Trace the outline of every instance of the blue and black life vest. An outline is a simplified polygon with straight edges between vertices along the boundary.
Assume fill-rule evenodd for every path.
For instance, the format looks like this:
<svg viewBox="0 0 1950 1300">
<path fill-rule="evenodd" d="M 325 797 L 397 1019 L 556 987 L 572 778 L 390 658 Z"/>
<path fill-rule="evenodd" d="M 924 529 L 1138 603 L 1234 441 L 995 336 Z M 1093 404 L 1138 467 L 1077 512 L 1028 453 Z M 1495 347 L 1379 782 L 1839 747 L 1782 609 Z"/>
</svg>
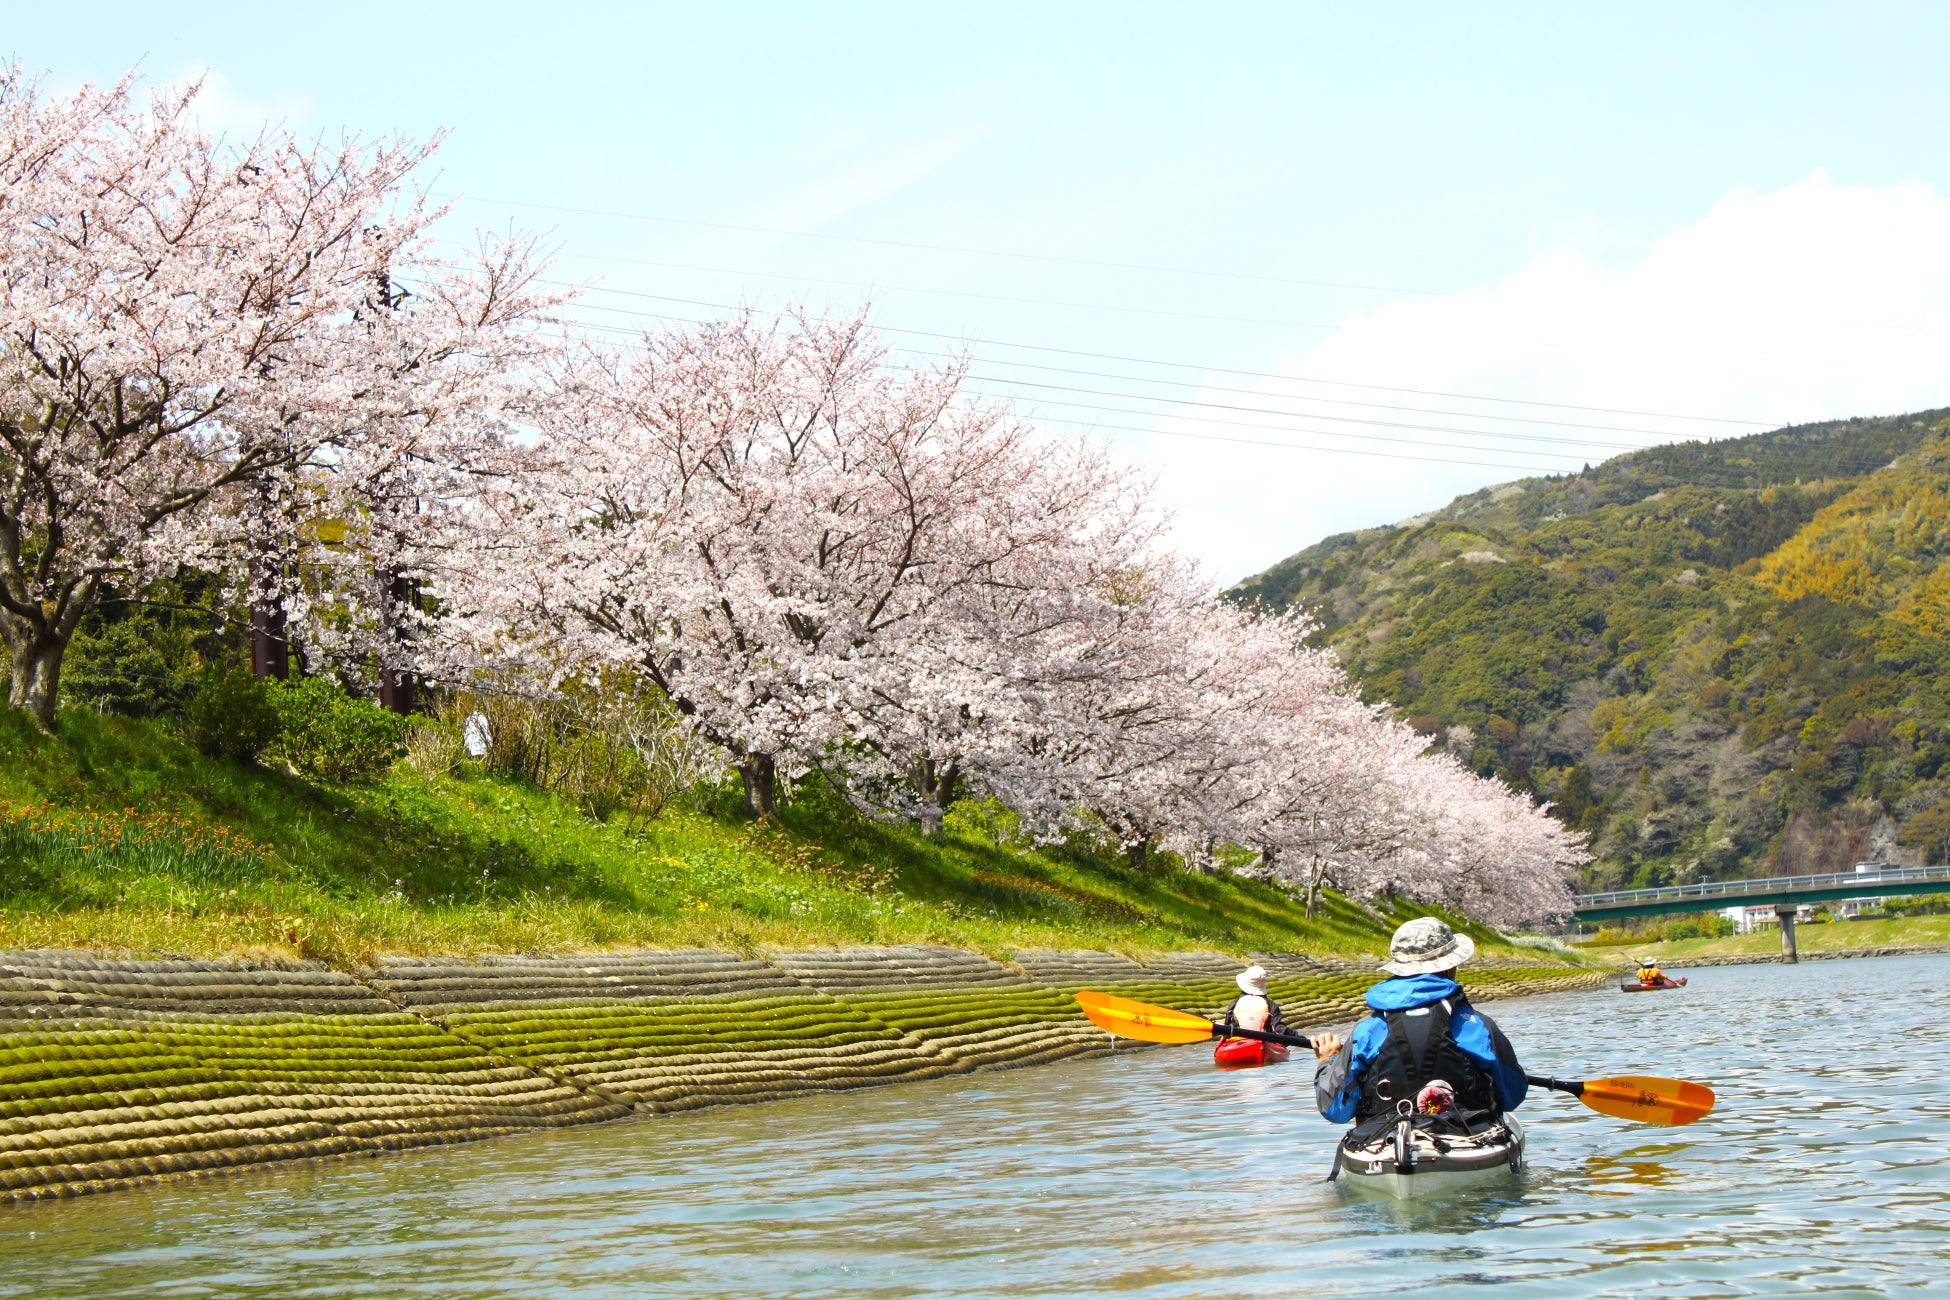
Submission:
<svg viewBox="0 0 1950 1300">
<path fill-rule="evenodd" d="M 1449 1083 L 1465 1123 L 1481 1115 L 1494 1116 L 1498 1111 L 1493 1081 L 1486 1070 L 1459 1047 L 1450 1031 L 1453 1012 L 1469 1005 L 1460 994 L 1420 1007 L 1370 1013 L 1386 1022 L 1388 1035 L 1365 1070 L 1355 1114 L 1356 1123 L 1400 1114 L 1402 1101 L 1412 1104 L 1424 1085 L 1439 1079 Z"/>
</svg>

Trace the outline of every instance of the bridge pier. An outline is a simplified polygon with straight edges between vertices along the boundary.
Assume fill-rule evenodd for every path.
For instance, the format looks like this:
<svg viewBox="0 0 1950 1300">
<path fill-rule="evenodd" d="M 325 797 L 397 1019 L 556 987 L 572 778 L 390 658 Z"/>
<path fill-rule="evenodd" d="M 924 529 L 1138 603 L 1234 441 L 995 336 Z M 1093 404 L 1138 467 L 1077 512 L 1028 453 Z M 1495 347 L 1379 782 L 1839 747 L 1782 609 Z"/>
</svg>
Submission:
<svg viewBox="0 0 1950 1300">
<path fill-rule="evenodd" d="M 1783 964 L 1798 964 L 1798 958 L 1795 929 L 1797 906 L 1791 903 L 1776 904 L 1775 910 L 1779 924 L 1782 953 Z"/>
</svg>

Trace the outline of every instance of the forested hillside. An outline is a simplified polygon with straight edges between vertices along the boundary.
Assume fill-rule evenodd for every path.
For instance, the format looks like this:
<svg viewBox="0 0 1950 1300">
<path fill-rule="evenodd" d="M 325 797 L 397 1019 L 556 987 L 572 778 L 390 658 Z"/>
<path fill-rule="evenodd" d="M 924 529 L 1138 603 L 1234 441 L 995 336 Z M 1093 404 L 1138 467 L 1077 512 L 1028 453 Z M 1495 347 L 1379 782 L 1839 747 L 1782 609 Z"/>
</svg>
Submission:
<svg viewBox="0 0 1950 1300">
<path fill-rule="evenodd" d="M 1950 410 L 1810 425 L 1740 439 L 1666 446 L 1617 458 L 1573 476 L 1531 479 L 1483 490 L 1398 525 L 1328 538 L 1239 586 L 1234 597 L 1278 608 L 1300 603 L 1322 620 L 1318 640 L 1337 649 L 1370 698 L 1391 700 L 1432 743 L 1556 805 L 1559 817 L 1594 834 L 1593 883 L 1613 885 L 1844 868 L 1855 860 L 1943 861 L 1950 848 L 1950 573 Z"/>
</svg>

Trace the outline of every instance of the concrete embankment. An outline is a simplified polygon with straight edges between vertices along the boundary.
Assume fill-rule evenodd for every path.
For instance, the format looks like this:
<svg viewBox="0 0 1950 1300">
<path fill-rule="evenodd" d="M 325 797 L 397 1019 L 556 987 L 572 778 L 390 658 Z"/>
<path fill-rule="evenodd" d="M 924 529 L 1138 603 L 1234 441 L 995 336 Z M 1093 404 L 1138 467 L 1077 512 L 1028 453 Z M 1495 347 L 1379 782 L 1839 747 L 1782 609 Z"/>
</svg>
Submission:
<svg viewBox="0 0 1950 1300">
<path fill-rule="evenodd" d="M 350 974 L 318 963 L 134 961 L 76 952 L 0 952 L 0 1198 L 64 1197 L 284 1160 L 375 1153 L 531 1130 L 1049 1062 L 1111 1051 L 1111 1040 L 1082 1018 L 1071 995 L 1085 987 L 1206 1012 L 1229 1002 L 1239 961 L 1219 954 L 1173 954 L 1141 962 L 1102 952 L 1025 952 L 1008 964 L 951 948 L 910 946 L 773 952 L 755 958 L 708 950 L 479 959 L 391 959 Z M 1325 1024 L 1357 1016 L 1372 965 L 1283 954 L 1258 954 L 1291 1024 Z M 1476 1000 L 1599 985 L 1615 973 L 1541 963 L 1472 965 L 1468 983 Z"/>
</svg>

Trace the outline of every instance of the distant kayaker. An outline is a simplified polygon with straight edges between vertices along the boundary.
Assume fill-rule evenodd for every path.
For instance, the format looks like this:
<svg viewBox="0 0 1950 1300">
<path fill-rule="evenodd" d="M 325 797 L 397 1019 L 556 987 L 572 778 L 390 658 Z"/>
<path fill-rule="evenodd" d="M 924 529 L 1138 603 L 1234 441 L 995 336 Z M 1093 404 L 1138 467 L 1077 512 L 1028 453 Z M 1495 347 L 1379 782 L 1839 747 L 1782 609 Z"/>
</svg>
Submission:
<svg viewBox="0 0 1950 1300">
<path fill-rule="evenodd" d="M 1648 987 L 1657 986 L 1665 981 L 1665 977 L 1653 958 L 1639 960 L 1638 977 L 1641 984 Z"/>
<path fill-rule="evenodd" d="M 1356 1025 L 1345 1042 L 1332 1033 L 1315 1036 L 1317 1105 L 1331 1122 L 1368 1121 L 1403 1113 L 1455 1110 L 1471 1129 L 1519 1106 L 1527 1092 L 1526 1077 L 1511 1046 L 1492 1019 L 1471 1007 L 1453 974 L 1475 954 L 1474 942 L 1434 917 L 1422 917 L 1399 926 L 1391 941 L 1390 961 L 1381 968 L 1393 977 L 1370 987 L 1365 1000 L 1372 1013 Z"/>
<path fill-rule="evenodd" d="M 1277 1003 L 1268 997 L 1266 986 L 1267 974 L 1263 968 L 1255 964 L 1236 976 L 1235 981 L 1242 993 L 1228 1007 L 1224 1017 L 1226 1023 L 1248 1029 L 1278 1033 L 1289 1033 Z"/>
</svg>

